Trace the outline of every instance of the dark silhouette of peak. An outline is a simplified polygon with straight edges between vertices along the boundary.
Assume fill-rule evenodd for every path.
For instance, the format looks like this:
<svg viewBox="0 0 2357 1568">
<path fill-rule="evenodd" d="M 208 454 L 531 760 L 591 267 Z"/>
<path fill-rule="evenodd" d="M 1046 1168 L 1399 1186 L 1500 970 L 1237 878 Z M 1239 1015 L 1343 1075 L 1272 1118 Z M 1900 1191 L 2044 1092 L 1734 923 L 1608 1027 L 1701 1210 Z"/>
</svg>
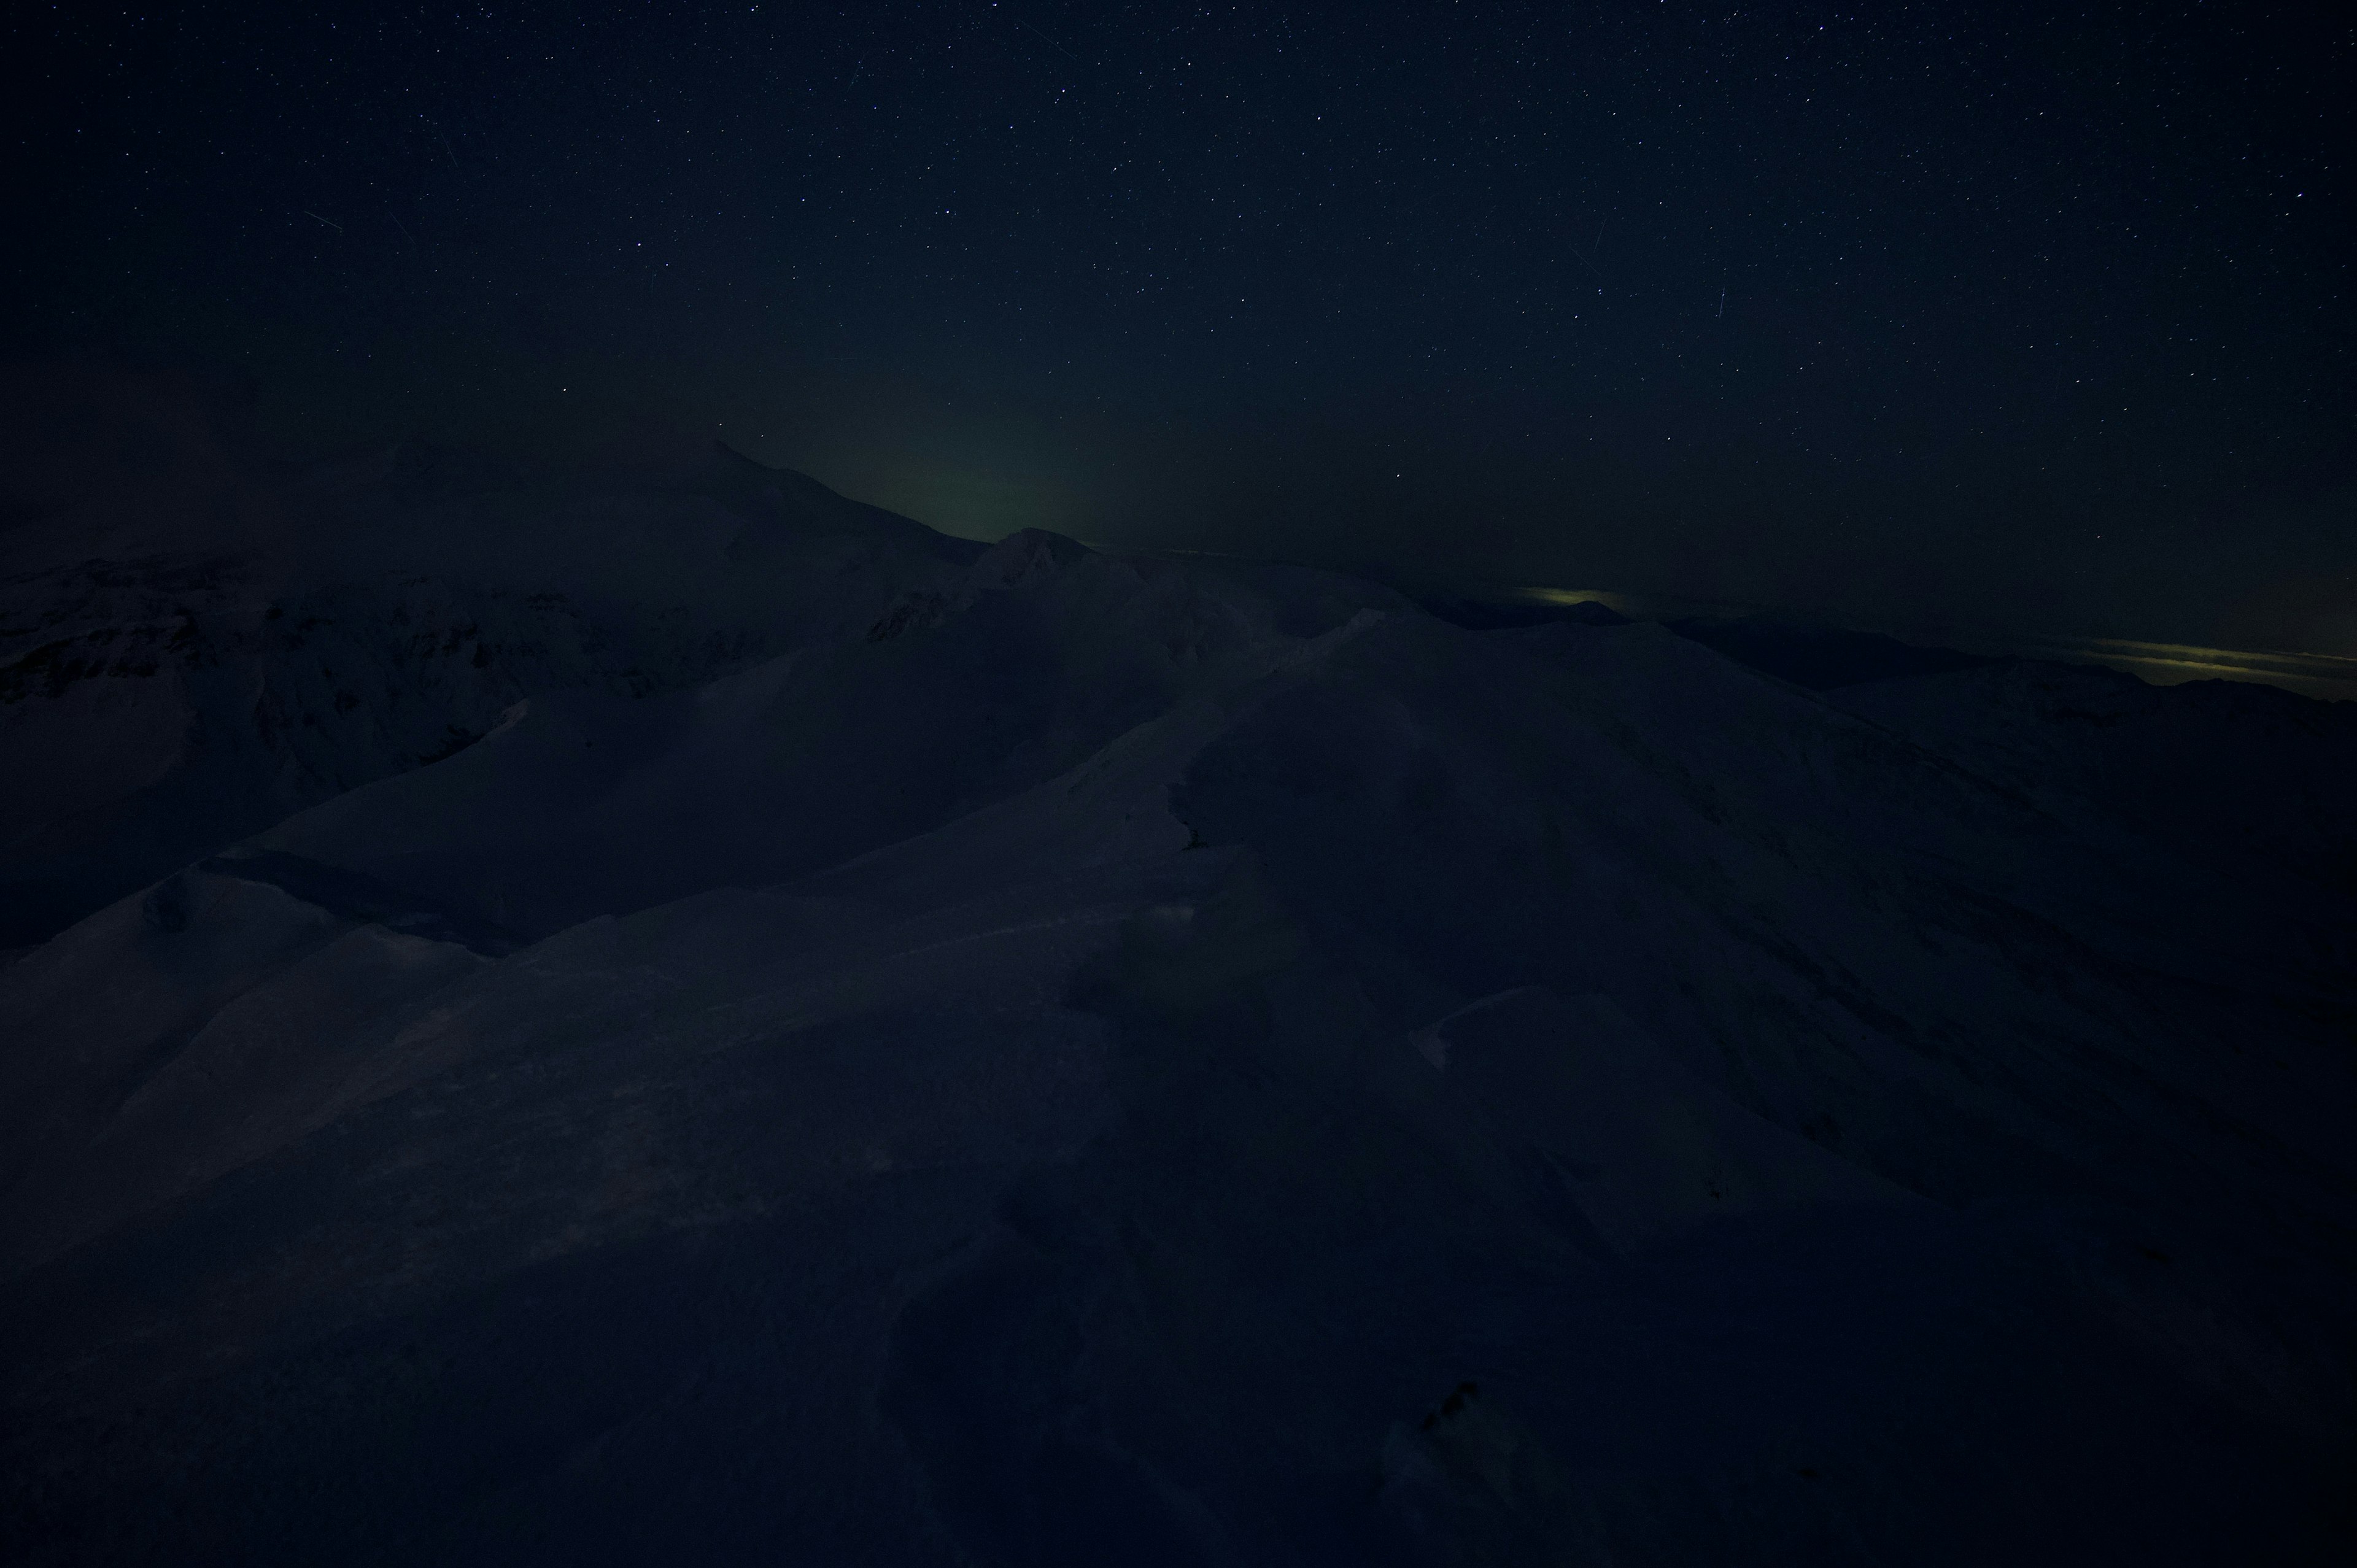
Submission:
<svg viewBox="0 0 2357 1568">
<path fill-rule="evenodd" d="M 1630 624 L 1630 618 L 1594 600 L 1565 604 L 1437 596 L 1420 600 L 1423 608 L 1441 620 L 1472 630 L 1517 629 L 1559 624 L 1608 627 Z"/>
<path fill-rule="evenodd" d="M 1981 667 L 1992 660 L 1947 649 L 1918 647 L 1881 633 L 1857 631 L 1765 615 L 1734 618 L 1695 617 L 1665 621 L 1668 628 L 1750 668 L 1808 689 L 1822 691 L 1879 681 L 1930 675 Z"/>
<path fill-rule="evenodd" d="M 1018 530 L 988 547 L 977 563 L 977 572 L 994 576 L 1005 584 L 1011 584 L 1043 570 L 1050 570 L 1082 560 L 1094 553 L 1086 546 L 1064 535 L 1037 527 Z"/>
<path fill-rule="evenodd" d="M 714 438 L 705 460 L 711 468 L 725 472 L 748 472 L 764 475 L 783 471 L 774 469 L 742 453 L 724 440 Z"/>
</svg>

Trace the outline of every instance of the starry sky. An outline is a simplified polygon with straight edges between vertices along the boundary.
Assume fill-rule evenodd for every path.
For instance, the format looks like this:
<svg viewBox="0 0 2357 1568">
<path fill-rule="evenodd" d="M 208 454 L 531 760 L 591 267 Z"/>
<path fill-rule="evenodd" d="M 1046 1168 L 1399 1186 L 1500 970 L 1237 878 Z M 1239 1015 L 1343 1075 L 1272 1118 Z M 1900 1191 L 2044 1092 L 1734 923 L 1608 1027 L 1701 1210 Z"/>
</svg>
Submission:
<svg viewBox="0 0 2357 1568">
<path fill-rule="evenodd" d="M 986 538 L 1035 523 L 1093 541 L 1313 560 L 1415 581 L 1554 583 L 1770 605 L 1915 628 L 1983 626 L 2357 654 L 2357 412 L 2350 213 L 2357 19 L 2314 6 L 1695 5 L 952 4 L 566 10 L 469 5 L 354 8 L 20 6 L 5 25 L 10 201 L 0 349 L 16 359 L 192 363 L 251 387 L 258 427 L 288 452 L 346 452 L 412 434 L 537 456 L 601 459 L 723 440 L 952 532 Z"/>
</svg>

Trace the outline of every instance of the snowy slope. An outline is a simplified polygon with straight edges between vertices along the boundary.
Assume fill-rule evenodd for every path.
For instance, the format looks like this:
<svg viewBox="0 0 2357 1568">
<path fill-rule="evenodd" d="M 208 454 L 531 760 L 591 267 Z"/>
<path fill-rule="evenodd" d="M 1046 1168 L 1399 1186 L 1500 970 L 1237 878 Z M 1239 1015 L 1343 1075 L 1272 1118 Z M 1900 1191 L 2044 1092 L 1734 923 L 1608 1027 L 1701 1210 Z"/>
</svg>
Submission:
<svg viewBox="0 0 2357 1568">
<path fill-rule="evenodd" d="M 2247 871 L 2253 862 L 2334 896 L 2357 891 L 2357 814 L 2350 811 L 2347 780 L 2357 776 L 2357 703 L 2310 701 L 2257 683 L 2208 680 L 2159 688 L 2103 667 L 2009 660 L 1976 671 L 1853 688 L 1833 700 L 2061 811 L 2120 819 Z"/>
<path fill-rule="evenodd" d="M 464 748 L 533 693 L 676 692 L 789 649 L 864 631 L 900 596 L 956 577 L 976 549 L 721 450 L 683 470 L 597 480 L 532 475 L 412 445 L 350 471 L 281 478 L 216 515 L 112 518 L 110 496 L 0 537 L 0 749 L 27 760 L 0 778 L 0 948 L 34 941 L 180 864 L 266 827 L 292 811 Z M 125 553 L 94 561 L 79 553 L 92 537 Z"/>
<path fill-rule="evenodd" d="M 602 585 L 522 553 L 452 574 L 489 596 L 527 566 L 634 638 L 669 604 L 745 633 L 722 652 L 577 663 L 500 688 L 472 744 L 430 763 L 387 754 L 220 836 L 0 969 L 0 1539 L 24 1562 L 717 1560 L 909 1563 L 2332 1562 L 2356 1397 L 2345 1329 L 2357 1212 L 2351 890 L 2255 834 L 2118 787 L 2149 753 L 2083 737 L 1986 667 L 1810 693 L 1650 624 L 1466 629 L 1346 578 L 1098 553 L 1039 532 L 964 553 L 880 524 L 845 569 L 742 468 L 646 499 L 565 504 L 710 525 L 683 566 L 654 533 L 608 536 Z M 2245 714 L 2172 691 L 2119 699 L 2164 748 L 2211 744 L 2201 801 L 2309 800 L 2344 732 L 2320 704 L 2282 711 L 2262 773 L 2234 773 Z M 695 573 L 764 527 L 762 565 L 705 599 Z M 59 746 L 95 773 L 131 721 Z"/>
</svg>

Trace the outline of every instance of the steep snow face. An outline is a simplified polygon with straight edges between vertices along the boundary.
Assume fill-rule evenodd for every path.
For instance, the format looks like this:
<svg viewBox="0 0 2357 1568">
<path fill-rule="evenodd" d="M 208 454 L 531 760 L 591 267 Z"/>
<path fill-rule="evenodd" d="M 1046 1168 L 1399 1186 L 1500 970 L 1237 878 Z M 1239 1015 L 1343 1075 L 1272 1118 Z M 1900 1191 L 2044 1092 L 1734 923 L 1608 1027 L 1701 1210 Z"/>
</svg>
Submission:
<svg viewBox="0 0 2357 1568">
<path fill-rule="evenodd" d="M 2314 887 L 2338 899 L 2357 892 L 2357 814 L 2349 811 L 2347 780 L 2357 776 L 2357 703 L 2319 703 L 2255 683 L 2205 680 L 2161 689 L 2103 668 L 2014 660 L 1968 672 L 1852 688 L 1834 698 L 1841 704 L 2080 821 L 2121 818 L 2246 875 L 2255 869 L 2290 883 L 2276 895 L 2305 898 Z"/>
<path fill-rule="evenodd" d="M 781 656 L 689 694 L 637 703 L 601 698 L 537 703 L 504 731 L 448 765 L 389 780 L 288 820 L 260 841 L 274 848 L 352 868 L 469 909 L 516 932 L 543 936 L 597 914 L 621 913 L 716 886 L 760 886 L 812 874 L 1005 800 L 1096 757 L 1122 736 L 1190 701 L 1215 701 L 1293 656 L 1301 640 L 1278 631 L 1272 606 L 1162 564 L 1125 564 L 1082 553 L 1056 564 L 1045 535 L 1017 534 L 978 560 L 962 580 L 904 596 L 863 638 Z"/>
<path fill-rule="evenodd" d="M 747 1558 L 899 1563 L 2195 1562 L 2330 1556 L 2333 1477 L 2357 1412 L 2344 1330 L 2357 1209 L 2350 898 L 2276 865 L 2275 843 L 2109 801 L 2067 723 L 2007 704 L 2000 666 L 1812 694 L 1653 626 L 1450 627 L 1377 589 L 1313 574 L 1107 557 L 1037 532 L 861 576 L 856 608 L 802 588 L 802 629 L 663 682 L 518 681 L 479 739 L 207 848 L 0 969 L 0 1537 L 18 1560 Z M 2170 691 L 2150 722 L 2193 744 L 2219 715 Z M 2292 725 L 2271 767 L 2309 768 L 2338 731 Z M 1952 732 L 1932 723 L 1955 685 L 1986 694 Z"/>
<path fill-rule="evenodd" d="M 362 472 L 289 484 L 225 532 L 238 547 L 226 552 L 201 518 L 135 542 L 157 552 L 129 560 L 48 565 L 0 584 L 0 748 L 27 760 L 0 780 L 0 949 L 40 939 L 126 891 L 320 800 L 450 755 L 489 733 L 518 702 L 535 694 L 591 691 L 629 696 L 683 690 L 788 650 L 861 636 L 899 596 L 958 579 L 975 549 L 722 451 L 690 471 L 606 486 L 533 478 L 413 446 Z M 42 559 L 22 540 L 13 554 Z"/>
</svg>

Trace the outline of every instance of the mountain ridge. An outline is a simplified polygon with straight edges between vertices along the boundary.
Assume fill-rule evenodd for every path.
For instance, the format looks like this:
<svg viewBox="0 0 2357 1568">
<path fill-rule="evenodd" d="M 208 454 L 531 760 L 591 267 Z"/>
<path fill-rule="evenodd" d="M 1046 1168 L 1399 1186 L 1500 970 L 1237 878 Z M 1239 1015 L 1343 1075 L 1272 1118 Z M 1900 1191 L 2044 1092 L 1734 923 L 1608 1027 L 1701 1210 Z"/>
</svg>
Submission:
<svg viewBox="0 0 2357 1568">
<path fill-rule="evenodd" d="M 1465 628 L 1379 585 L 1300 568 L 1100 552 L 1037 530 L 985 546 L 796 522 L 788 487 L 717 453 L 718 479 L 493 494 L 543 542 L 572 519 L 614 553 L 572 594 L 496 576 L 531 551 L 479 551 L 479 577 L 376 578 L 242 603 L 244 643 L 188 587 L 75 580 L 95 628 L 121 593 L 199 629 L 154 672 L 25 681 L 8 723 L 48 704 L 46 753 L 102 784 L 137 726 L 71 707 L 109 680 L 197 693 L 177 714 L 251 725 L 241 679 L 282 693 L 290 742 L 206 776 L 164 754 L 184 830 L 83 881 L 91 905 L 0 970 L 0 1537 L 16 1561 L 736 1556 L 786 1538 L 815 1556 L 884 1562 L 1652 1560 L 1858 1562 L 2326 1560 L 2348 1527 L 2331 1490 L 2357 1420 L 2341 1304 L 2357 1272 L 2357 891 L 2341 875 L 2330 780 L 2352 736 L 2338 708 L 2282 695 L 2151 689 L 2060 665 L 1914 670 L 1817 690 L 1650 622 Z M 5 907 L 24 910 L 27 849 L 86 869 L 97 850 L 48 831 L 10 841 Z"/>
</svg>

